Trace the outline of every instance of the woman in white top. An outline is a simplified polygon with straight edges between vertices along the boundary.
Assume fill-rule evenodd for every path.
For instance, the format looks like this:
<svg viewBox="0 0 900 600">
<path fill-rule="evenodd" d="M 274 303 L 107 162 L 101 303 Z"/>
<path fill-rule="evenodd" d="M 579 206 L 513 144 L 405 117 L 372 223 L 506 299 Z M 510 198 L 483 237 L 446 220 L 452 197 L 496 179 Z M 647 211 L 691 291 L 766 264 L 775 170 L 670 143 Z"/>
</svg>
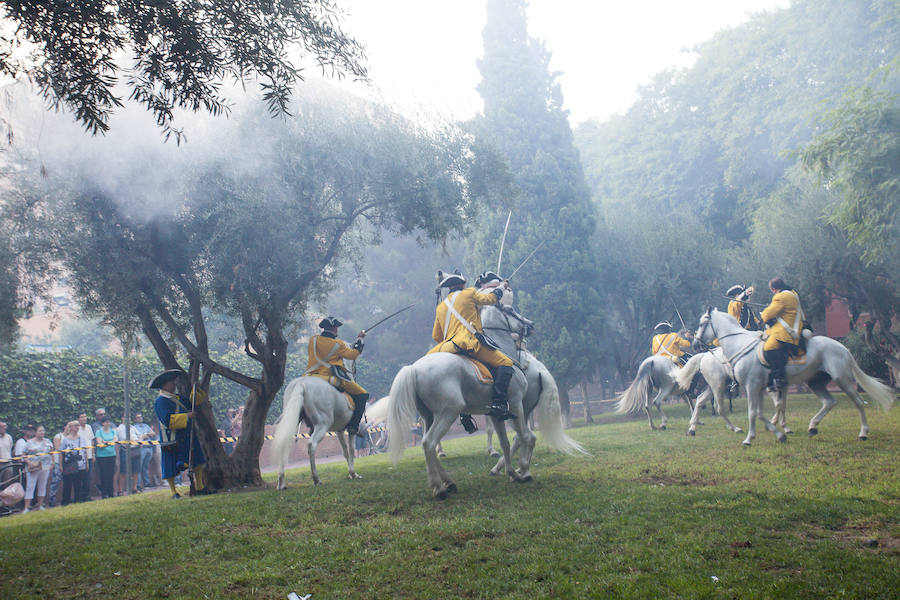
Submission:
<svg viewBox="0 0 900 600">
<path fill-rule="evenodd" d="M 37 495 L 36 509 L 43 510 L 48 478 L 52 467 L 53 459 L 49 452 L 53 450 L 53 443 L 45 437 L 45 430 L 44 426 L 38 426 L 35 432 L 35 436 L 25 444 L 25 455 L 42 454 L 42 456 L 37 456 L 27 459 L 28 464 L 39 464 L 40 468 L 36 470 L 26 469 L 27 475 L 26 496 L 26 507 L 24 512 L 28 512 L 30 501 Z"/>
</svg>

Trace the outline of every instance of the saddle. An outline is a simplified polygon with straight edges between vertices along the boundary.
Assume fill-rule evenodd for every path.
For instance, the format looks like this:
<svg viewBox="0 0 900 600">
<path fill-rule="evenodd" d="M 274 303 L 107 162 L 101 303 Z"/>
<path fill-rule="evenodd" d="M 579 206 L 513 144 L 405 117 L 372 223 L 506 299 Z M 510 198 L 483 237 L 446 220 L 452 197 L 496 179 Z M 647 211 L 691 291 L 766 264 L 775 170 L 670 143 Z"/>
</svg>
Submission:
<svg viewBox="0 0 900 600">
<path fill-rule="evenodd" d="M 799 348 L 797 352 L 789 357 L 788 360 L 787 365 L 806 365 L 806 352 L 804 348 Z M 757 357 L 761 365 L 767 368 L 771 368 L 765 359 L 763 350 L 764 344 L 759 344 L 757 350 Z"/>
</svg>

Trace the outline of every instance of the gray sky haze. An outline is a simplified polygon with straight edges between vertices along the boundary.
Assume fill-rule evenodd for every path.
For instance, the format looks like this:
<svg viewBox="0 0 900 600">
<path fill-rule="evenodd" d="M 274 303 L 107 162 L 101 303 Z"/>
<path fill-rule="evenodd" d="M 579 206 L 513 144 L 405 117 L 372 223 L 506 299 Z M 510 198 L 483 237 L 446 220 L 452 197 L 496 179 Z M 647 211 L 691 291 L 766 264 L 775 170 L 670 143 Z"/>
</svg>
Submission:
<svg viewBox="0 0 900 600">
<path fill-rule="evenodd" d="M 634 100 L 637 88 L 661 70 L 671 66 L 689 66 L 694 59 L 690 49 L 713 36 L 717 31 L 743 23 L 753 13 L 788 7 L 790 0 L 634 0 L 625 2 L 601 0 L 532 0 L 529 4 L 529 32 L 543 42 L 552 55 L 551 68 L 562 73 L 559 79 L 572 125 L 591 118 L 604 119 L 627 108 Z M 350 88 L 381 99 L 401 110 L 441 114 L 450 119 L 467 119 L 480 110 L 480 99 L 475 88 L 480 79 L 476 61 L 482 54 L 482 33 L 486 18 L 486 0 L 345 0 L 340 3 L 347 11 L 345 29 L 366 45 L 373 90 L 365 92 L 357 84 Z"/>
</svg>

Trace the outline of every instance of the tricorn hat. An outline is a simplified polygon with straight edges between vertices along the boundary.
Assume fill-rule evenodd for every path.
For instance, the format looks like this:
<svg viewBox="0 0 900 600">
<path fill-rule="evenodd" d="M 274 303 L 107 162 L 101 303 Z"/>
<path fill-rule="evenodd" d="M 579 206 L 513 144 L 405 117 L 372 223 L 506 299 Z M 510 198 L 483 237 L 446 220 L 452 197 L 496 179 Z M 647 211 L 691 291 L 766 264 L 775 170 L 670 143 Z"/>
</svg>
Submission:
<svg viewBox="0 0 900 600">
<path fill-rule="evenodd" d="M 659 323 L 654 327 L 654 330 L 659 331 L 669 331 L 672 329 L 672 325 L 668 322 L 667 321 L 663 321 Z"/>
<path fill-rule="evenodd" d="M 458 285 L 463 285 L 466 283 L 466 279 L 461 274 L 455 273 L 447 275 L 440 281 L 439 287 L 452 287 Z"/>
<path fill-rule="evenodd" d="M 476 286 L 480 287 L 484 285 L 493 281 L 501 282 L 501 277 L 494 272 L 489 270 L 484 272 L 479 275 L 476 281 Z"/>
<path fill-rule="evenodd" d="M 149 387 L 151 389 L 159 389 L 168 382 L 183 376 L 187 376 L 186 372 L 181 369 L 170 369 L 164 371 L 158 375 L 150 382 Z"/>
<path fill-rule="evenodd" d="M 326 317 L 319 322 L 318 326 L 323 329 L 336 329 L 344 324 L 341 321 L 334 317 Z"/>
<path fill-rule="evenodd" d="M 744 287 L 740 285 L 733 285 L 726 291 L 726 295 L 730 297 L 734 297 L 743 292 L 744 291 Z"/>
</svg>

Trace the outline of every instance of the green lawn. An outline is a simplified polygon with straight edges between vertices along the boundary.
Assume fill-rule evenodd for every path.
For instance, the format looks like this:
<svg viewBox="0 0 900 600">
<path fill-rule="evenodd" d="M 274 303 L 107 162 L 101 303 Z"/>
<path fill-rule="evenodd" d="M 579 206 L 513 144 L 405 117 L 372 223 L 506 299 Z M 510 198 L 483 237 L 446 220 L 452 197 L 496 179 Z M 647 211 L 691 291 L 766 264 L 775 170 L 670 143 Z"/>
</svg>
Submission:
<svg viewBox="0 0 900 600">
<path fill-rule="evenodd" d="M 171 502 L 163 491 L 0 519 L 0 598 L 285 598 L 292 591 L 321 600 L 328 598 L 544 598 L 548 597 L 743 598 L 898 598 L 900 577 L 900 407 L 886 413 L 869 406 L 870 440 L 859 443 L 857 410 L 842 396 L 814 439 L 797 432 L 783 446 L 763 432 L 751 449 L 741 447 L 742 435 L 729 433 L 720 420 L 707 414 L 696 438 L 686 437 L 687 408 L 670 408 L 669 431 L 650 432 L 644 420 L 576 428 L 569 433 L 592 451 L 592 457 L 568 457 L 550 452 L 539 440 L 532 471 L 536 481 L 521 485 L 485 475 L 492 463 L 484 453 L 484 436 L 448 441 L 445 463 L 460 489 L 445 502 L 432 500 L 427 492 L 421 448 L 409 449 L 396 470 L 384 455 L 359 459 L 360 481 L 347 481 L 344 463 L 321 465 L 322 486 L 312 487 L 307 469 L 288 472 L 289 489 L 217 495 Z M 801 433 L 819 404 L 811 397 L 790 398 L 788 423 Z M 746 426 L 744 403 L 735 403 L 735 424 Z"/>
</svg>

